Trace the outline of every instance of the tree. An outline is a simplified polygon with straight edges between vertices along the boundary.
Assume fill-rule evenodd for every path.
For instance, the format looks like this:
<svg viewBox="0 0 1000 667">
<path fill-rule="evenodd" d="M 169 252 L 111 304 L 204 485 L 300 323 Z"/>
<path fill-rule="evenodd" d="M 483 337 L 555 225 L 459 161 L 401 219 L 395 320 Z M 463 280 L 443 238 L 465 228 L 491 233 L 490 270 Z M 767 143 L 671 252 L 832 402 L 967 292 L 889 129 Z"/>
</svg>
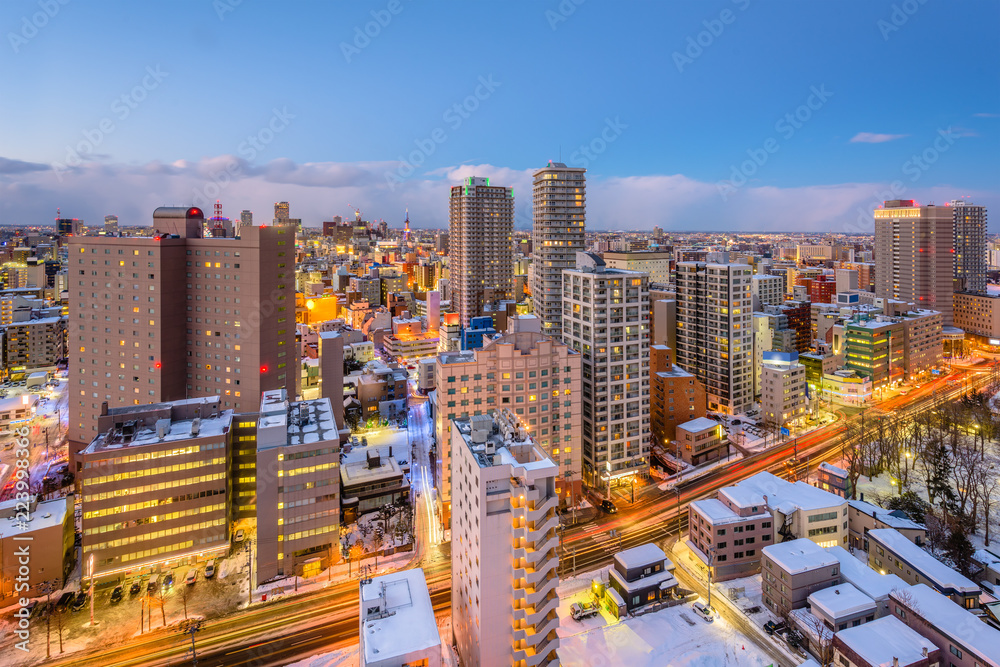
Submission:
<svg viewBox="0 0 1000 667">
<path fill-rule="evenodd" d="M 815 636 L 815 641 L 813 641 L 814 637 L 810 636 L 810 642 L 814 650 L 812 652 L 818 660 L 822 667 L 827 667 L 832 664 L 834 656 L 833 633 L 820 618 L 809 613 L 805 622 L 806 629 Z"/>
<path fill-rule="evenodd" d="M 376 524 L 373 533 L 373 542 L 375 558 L 375 567 L 377 570 L 377 561 L 378 555 L 382 548 L 385 542 L 385 532 L 383 529 L 382 525 Z"/>
<path fill-rule="evenodd" d="M 981 515 L 985 528 L 985 546 L 990 547 L 991 511 L 1000 496 L 1000 470 L 995 462 L 988 463 L 984 462 L 975 472 L 974 477 Z"/>
<path fill-rule="evenodd" d="M 155 595 L 150 598 L 150 605 L 160 608 L 163 627 L 166 627 L 165 612 L 165 599 L 162 590 L 159 590 Z"/>
<path fill-rule="evenodd" d="M 967 577 L 971 576 L 971 572 L 972 558 L 975 552 L 974 548 L 960 523 L 956 523 L 945 545 L 945 553 L 951 560 L 956 569 Z"/>
<path fill-rule="evenodd" d="M 188 599 L 190 592 L 190 587 L 185 584 L 182 588 L 180 594 L 181 599 L 183 604 L 183 609 L 185 622 L 188 618 L 187 605 Z"/>
<path fill-rule="evenodd" d="M 908 490 L 898 496 L 888 498 L 884 506 L 890 510 L 900 510 L 906 513 L 911 519 L 922 523 L 926 515 L 930 512 L 931 508 L 929 504 L 921 498 L 918 494 L 911 490 Z"/>
<path fill-rule="evenodd" d="M 954 502 L 955 498 L 950 482 L 951 470 L 950 460 L 946 446 L 939 440 L 935 440 L 928 443 L 924 450 L 923 456 L 925 472 L 925 484 L 931 506 L 937 506 L 937 501 L 948 502 Z"/>
</svg>

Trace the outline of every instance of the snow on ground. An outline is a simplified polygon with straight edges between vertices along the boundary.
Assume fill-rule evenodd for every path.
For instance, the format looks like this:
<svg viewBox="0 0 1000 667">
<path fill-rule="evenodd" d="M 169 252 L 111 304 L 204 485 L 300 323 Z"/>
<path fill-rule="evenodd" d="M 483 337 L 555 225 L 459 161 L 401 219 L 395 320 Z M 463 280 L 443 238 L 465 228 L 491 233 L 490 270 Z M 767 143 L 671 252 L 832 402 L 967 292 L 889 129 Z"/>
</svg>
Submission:
<svg viewBox="0 0 1000 667">
<path fill-rule="evenodd" d="M 351 647 L 327 653 L 318 654 L 294 663 L 290 663 L 289 667 L 359 667 L 360 661 L 359 650 L 359 646 Z"/>
</svg>

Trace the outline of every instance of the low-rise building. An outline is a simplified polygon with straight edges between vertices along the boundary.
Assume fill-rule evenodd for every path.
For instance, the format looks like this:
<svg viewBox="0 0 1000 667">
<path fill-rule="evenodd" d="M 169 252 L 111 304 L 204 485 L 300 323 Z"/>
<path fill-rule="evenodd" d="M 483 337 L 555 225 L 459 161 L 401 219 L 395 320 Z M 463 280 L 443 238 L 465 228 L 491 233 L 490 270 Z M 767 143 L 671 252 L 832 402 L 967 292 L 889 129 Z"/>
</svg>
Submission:
<svg viewBox="0 0 1000 667">
<path fill-rule="evenodd" d="M 366 513 L 376 511 L 386 504 L 399 505 L 407 503 L 409 499 L 410 487 L 409 481 L 396 458 L 390 454 L 386 456 L 376 448 L 366 448 L 360 450 L 365 456 L 361 459 L 344 461 L 340 469 L 342 505 L 345 523 L 350 523 Z"/>
<path fill-rule="evenodd" d="M 806 375 L 805 367 L 798 362 L 798 352 L 764 351 L 761 372 L 761 407 L 763 419 L 772 425 L 783 426 L 792 423 L 796 423 L 805 417 L 807 408 Z"/>
<path fill-rule="evenodd" d="M 953 297 L 954 311 L 954 326 L 960 328 L 967 334 L 986 342 L 990 339 L 1000 339 L 1000 294 L 977 294 L 965 292 L 956 292 Z"/>
<path fill-rule="evenodd" d="M 671 362 L 671 350 L 664 345 L 651 345 L 650 392 L 650 410 L 651 430 L 654 443 L 669 449 L 669 443 L 676 438 L 676 425 L 704 417 L 706 413 L 706 393 L 703 385 L 696 377 Z"/>
<path fill-rule="evenodd" d="M 889 614 L 889 593 L 893 590 L 905 587 L 909 585 L 897 576 L 892 574 L 882 574 L 872 569 L 841 546 L 827 547 L 827 552 L 837 558 L 840 563 L 840 579 L 842 583 L 849 583 L 873 600 L 876 604 L 876 619 Z"/>
<path fill-rule="evenodd" d="M 924 584 L 919 584 L 903 589 L 898 589 L 890 592 L 890 611 L 892 615 L 929 640 L 940 650 L 942 665 L 958 667 L 1000 667 L 1000 631 L 983 622 L 975 615 Z"/>
<path fill-rule="evenodd" d="M 761 498 L 760 503 L 742 506 L 726 494 L 727 489 L 721 489 L 717 499 L 696 500 L 689 504 L 689 542 L 692 550 L 707 568 L 711 560 L 713 580 L 720 581 L 747 576 L 760 571 L 760 550 L 773 542 L 772 518 Z"/>
<path fill-rule="evenodd" d="M 56 589 L 62 587 L 73 568 L 75 561 L 74 540 L 75 536 L 74 497 L 70 496 L 39 502 L 37 497 L 31 497 L 26 508 L 24 501 L 13 499 L 0 503 L 0 573 L 0 600 L 17 593 L 16 597 L 31 597 L 43 594 L 39 586 L 42 582 L 56 580 Z M 24 568 L 27 559 L 29 567 Z"/>
<path fill-rule="evenodd" d="M 618 612 L 631 613 L 644 606 L 670 597 L 671 591 L 679 585 L 673 574 L 674 565 L 657 545 L 650 543 L 621 551 L 615 554 L 614 561 L 609 573 L 609 587 L 608 594 L 615 601 Z"/>
<path fill-rule="evenodd" d="M 360 667 L 440 667 L 442 663 L 442 649 L 440 636 L 424 573 L 419 567 L 372 578 L 363 582 L 360 589 L 359 629 Z"/>
<path fill-rule="evenodd" d="M 783 616 L 792 610 L 806 607 L 809 594 L 839 583 L 839 560 L 805 537 L 791 541 L 767 546 L 762 549 L 762 599 L 766 607 L 778 616 Z"/>
<path fill-rule="evenodd" d="M 820 396 L 832 404 L 848 407 L 858 407 L 863 406 L 871 401 L 873 394 L 873 381 L 871 377 L 849 369 L 841 369 L 824 375 L 820 389 Z"/>
<path fill-rule="evenodd" d="M 807 602 L 812 614 L 821 620 L 828 629 L 838 631 L 876 620 L 877 604 L 873 599 L 849 583 L 842 583 L 813 592 L 807 598 Z"/>
<path fill-rule="evenodd" d="M 677 448 L 683 461 L 692 465 L 698 465 L 726 457 L 729 452 L 729 441 L 728 436 L 719 423 L 705 417 L 701 417 L 676 426 L 676 436 Z"/>
<path fill-rule="evenodd" d="M 817 484 L 819 488 L 837 495 L 845 499 L 850 492 L 848 471 L 823 461 L 820 465 L 817 471 Z"/>
<path fill-rule="evenodd" d="M 932 556 L 893 528 L 868 530 L 869 549 L 868 556 L 869 566 L 881 572 L 896 574 L 905 581 L 911 584 L 927 584 L 956 603 L 967 609 L 978 609 L 981 590 L 979 586 Z"/>
<path fill-rule="evenodd" d="M 344 377 L 344 382 L 354 386 L 356 390 L 356 397 L 360 404 L 362 420 L 390 418 L 406 412 L 406 404 L 408 375 L 406 369 L 390 368 L 379 362 L 370 362 L 368 369 L 359 373 L 353 373 Z"/>
<path fill-rule="evenodd" d="M 868 534 L 870 530 L 890 528 L 895 530 L 919 547 L 923 545 L 926 535 L 926 530 L 923 525 L 913 521 L 901 510 L 887 510 L 861 500 L 850 500 L 848 517 L 849 531 L 849 545 L 853 548 L 867 552 L 869 551 Z"/>
<path fill-rule="evenodd" d="M 945 656 L 932 642 L 893 617 L 885 617 L 872 622 L 838 632 L 833 636 L 833 664 L 848 667 L 936 667 Z"/>
<path fill-rule="evenodd" d="M 16 322 L 13 322 L 5 327 L 3 340 L 4 344 L 4 362 L 7 367 L 23 367 L 27 370 L 53 366 L 66 357 L 66 340 L 67 318 L 62 316 Z"/>
</svg>

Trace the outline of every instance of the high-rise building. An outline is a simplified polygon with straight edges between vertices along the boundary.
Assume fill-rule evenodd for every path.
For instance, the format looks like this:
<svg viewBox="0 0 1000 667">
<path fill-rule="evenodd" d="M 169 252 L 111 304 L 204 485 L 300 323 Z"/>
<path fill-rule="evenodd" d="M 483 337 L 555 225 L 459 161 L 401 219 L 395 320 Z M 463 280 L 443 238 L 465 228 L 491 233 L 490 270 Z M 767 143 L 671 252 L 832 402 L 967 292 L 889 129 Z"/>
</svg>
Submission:
<svg viewBox="0 0 1000 667">
<path fill-rule="evenodd" d="M 709 411 L 737 414 L 747 411 L 753 400 L 753 372 L 751 363 L 753 352 L 751 300 L 752 268 L 744 264 L 708 264 L 700 262 L 680 262 L 677 267 L 677 364 L 695 375 L 705 386 Z"/>
<path fill-rule="evenodd" d="M 290 220 L 290 211 L 289 202 L 276 202 L 274 206 L 274 220 L 276 224 Z"/>
<path fill-rule="evenodd" d="M 940 311 L 944 326 L 951 326 L 953 319 L 953 298 L 955 270 L 955 214 L 952 206 L 916 205 L 913 200 L 890 200 L 874 211 L 875 229 L 875 293 L 877 297 L 895 299 L 916 304 L 918 307 Z"/>
<path fill-rule="evenodd" d="M 239 225 L 240 229 L 253 225 L 253 213 L 249 210 L 242 210 L 240 216 L 240 221 Z"/>
<path fill-rule="evenodd" d="M 798 360 L 798 352 L 786 352 L 768 351 L 763 353 L 763 362 L 761 372 L 761 384 L 762 388 L 761 407 L 764 420 L 771 425 L 783 427 L 787 424 L 799 421 L 805 416 L 807 406 L 806 385 L 806 369 Z"/>
<path fill-rule="evenodd" d="M 471 319 L 482 313 L 483 304 L 502 298 L 510 298 L 513 282 L 513 235 L 514 201 L 511 187 L 490 185 L 489 178 L 468 177 L 463 185 L 451 187 L 450 195 L 449 264 L 451 279 L 453 309 L 459 313 L 461 325 L 467 328 Z"/>
<path fill-rule="evenodd" d="M 154 225 L 161 233 L 155 237 L 82 236 L 70 239 L 69 365 L 72 394 L 69 400 L 71 454 L 94 439 L 103 403 L 113 408 L 205 396 L 219 396 L 222 409 L 253 413 L 259 406 L 261 391 L 284 388 L 293 396 L 298 383 L 298 349 L 295 342 L 294 230 L 283 226 L 245 227 L 240 238 L 203 238 L 204 215 L 200 209 L 160 207 L 154 213 Z"/>
<path fill-rule="evenodd" d="M 753 301 L 752 306 L 754 311 L 761 311 L 765 305 L 780 305 L 784 300 L 785 288 L 785 281 L 783 277 L 771 275 L 752 275 L 752 297 Z"/>
<path fill-rule="evenodd" d="M 649 285 L 647 273 L 607 268 L 600 256 L 582 252 L 577 254 L 577 268 L 563 271 L 563 341 L 582 354 L 583 418 L 583 479 L 592 486 L 609 486 L 617 480 L 647 471 L 649 463 L 650 429 Z"/>
<path fill-rule="evenodd" d="M 960 281 L 958 287 L 963 291 L 979 294 L 986 294 L 987 274 L 987 207 L 962 200 L 953 200 L 949 204 L 953 212 L 955 255 L 955 279 Z"/>
<path fill-rule="evenodd" d="M 560 337 L 562 325 L 562 270 L 576 267 L 576 253 L 585 249 L 586 192 L 585 169 L 568 167 L 564 164 L 550 161 L 547 166 L 534 173 L 533 192 L 533 219 L 532 256 L 530 287 L 534 312 L 542 322 L 542 333 L 556 337 Z"/>
<path fill-rule="evenodd" d="M 119 230 L 119 225 L 118 216 L 114 215 L 109 215 L 105 217 L 104 231 L 106 235 L 112 235 L 117 234 Z"/>
<path fill-rule="evenodd" d="M 493 416 L 481 415 L 451 422 L 450 433 L 454 455 L 454 481 L 459 492 L 453 498 L 452 543 L 462 547 L 451 550 L 453 636 L 463 665 L 482 667 L 497 665 L 558 665 L 558 563 L 558 498 L 554 489 L 558 468 L 535 443 L 513 413 L 505 409 Z"/>
<path fill-rule="evenodd" d="M 77 236 L 82 235 L 83 221 L 79 219 L 56 218 L 56 231 L 59 236 Z"/>
</svg>

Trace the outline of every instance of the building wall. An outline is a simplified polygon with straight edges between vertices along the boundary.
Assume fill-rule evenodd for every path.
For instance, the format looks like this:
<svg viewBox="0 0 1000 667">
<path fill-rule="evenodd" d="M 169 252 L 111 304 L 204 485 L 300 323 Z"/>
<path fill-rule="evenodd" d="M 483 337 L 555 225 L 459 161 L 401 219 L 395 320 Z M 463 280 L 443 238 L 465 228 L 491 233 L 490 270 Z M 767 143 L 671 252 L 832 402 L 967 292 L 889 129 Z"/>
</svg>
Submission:
<svg viewBox="0 0 1000 667">
<path fill-rule="evenodd" d="M 762 598 L 766 607 L 777 615 L 782 616 L 792 609 L 798 609 L 806 606 L 808 596 L 813 592 L 839 583 L 839 565 L 818 567 L 804 572 L 792 574 L 783 570 L 779 564 L 769 558 L 766 552 L 763 552 L 761 560 L 762 564 Z"/>
<path fill-rule="evenodd" d="M 691 374 L 683 371 L 671 363 L 671 351 L 664 346 L 652 345 L 650 349 L 651 358 L 650 379 L 650 419 L 652 436 L 655 442 L 669 448 L 669 442 L 675 439 L 677 425 L 706 415 L 706 395 L 703 385 Z"/>
<path fill-rule="evenodd" d="M 958 292 L 954 294 L 954 325 L 967 333 L 990 338 L 1000 338 L 1000 295 L 971 294 L 971 293 Z"/>
<path fill-rule="evenodd" d="M 711 549 L 715 549 L 713 561 L 713 579 L 718 582 L 752 575 L 760 572 L 761 549 L 773 543 L 772 518 L 753 515 L 739 520 L 716 525 L 708 515 L 698 511 L 695 506 L 689 505 L 689 538 L 702 553 L 708 555 Z M 737 544 L 737 540 L 742 540 L 743 544 Z"/>
<path fill-rule="evenodd" d="M 890 613 L 896 618 L 905 623 L 912 629 L 935 644 L 943 657 L 942 666 L 955 667 L 981 667 L 1000 664 L 996 656 L 981 655 L 971 650 L 963 642 L 961 636 L 952 636 L 949 632 L 927 622 L 921 615 L 921 611 L 917 605 L 909 606 L 890 593 L 889 603 Z M 982 621 L 970 618 L 968 622 L 977 623 Z M 956 654 L 955 649 L 961 653 L 961 658 Z"/>
<path fill-rule="evenodd" d="M 800 363 L 786 364 L 774 364 L 764 363 L 761 370 L 762 397 L 761 402 L 764 419 L 772 424 L 781 425 L 799 420 L 805 416 L 807 407 L 805 373 L 805 367 Z"/>
</svg>

